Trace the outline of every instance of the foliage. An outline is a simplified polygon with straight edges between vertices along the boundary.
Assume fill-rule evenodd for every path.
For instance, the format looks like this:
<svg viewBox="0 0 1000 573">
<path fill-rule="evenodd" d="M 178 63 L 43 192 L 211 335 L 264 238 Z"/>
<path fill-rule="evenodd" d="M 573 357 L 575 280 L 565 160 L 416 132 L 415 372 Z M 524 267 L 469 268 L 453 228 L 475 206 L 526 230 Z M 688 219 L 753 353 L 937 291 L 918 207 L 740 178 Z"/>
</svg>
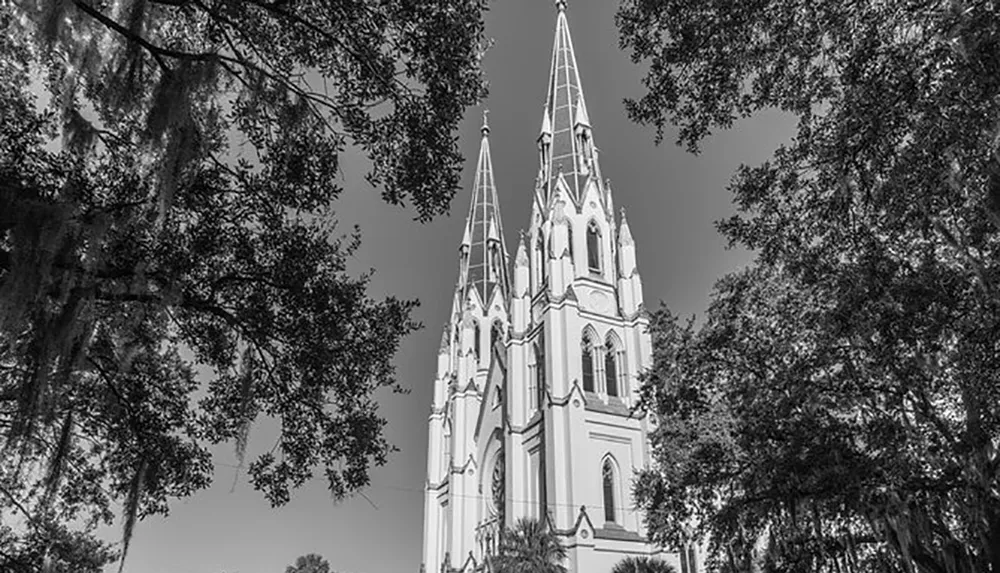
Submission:
<svg viewBox="0 0 1000 573">
<path fill-rule="evenodd" d="M 65 523 L 83 526 L 77 549 L 86 550 L 93 527 L 112 521 L 115 507 L 124 506 L 123 559 L 137 518 L 168 512 L 169 501 L 208 486 L 212 476 L 210 445 L 234 442 L 242 465 L 250 423 L 262 415 L 277 420 L 282 433 L 272 449 L 249 463 L 249 480 L 277 506 L 319 469 L 337 498 L 367 484 L 370 464 L 383 464 L 389 451 L 373 396 L 380 387 L 398 390 L 391 359 L 402 337 L 413 330 L 412 301 L 374 300 L 366 293 L 369 277 L 346 272 L 360 232 L 338 230 L 334 206 L 342 154 L 350 145 L 364 151 L 371 166 L 370 180 L 391 204 L 411 203 L 422 221 L 446 209 L 458 182 L 460 159 L 453 131 L 464 110 L 485 94 L 478 63 L 483 43 L 482 3 L 477 0 L 374 2 L 319 0 L 229 2 L 221 0 L 25 0 L 0 12 L 0 352 L 0 519 L 7 527 L 0 536 L 4 570 L 37 569 L 57 552 Z M 105 546 L 93 546 L 94 560 L 111 559 Z"/>
<path fill-rule="evenodd" d="M 505 529 L 501 536 L 498 553 L 491 562 L 494 573 L 566 573 L 567 570 L 563 563 L 567 557 L 567 551 L 555 533 L 544 523 L 536 519 L 520 518 L 511 528 Z"/>
<path fill-rule="evenodd" d="M 679 544 L 690 532 L 709 537 L 719 570 L 968 572 L 1000 571 L 1000 346 L 1000 14 L 994 1 L 800 2 L 796 0 L 703 3 L 624 1 L 617 17 L 623 44 L 637 61 L 649 61 L 645 95 L 627 104 L 632 119 L 663 129 L 668 122 L 679 127 L 679 142 L 696 151 L 702 138 L 764 108 L 776 108 L 798 117 L 797 135 L 764 165 L 740 168 L 731 185 L 740 214 L 719 225 L 729 240 L 759 253 L 754 268 L 721 279 L 702 328 L 680 324 L 668 311 L 660 311 L 653 322 L 654 367 L 644 380 L 644 395 L 659 424 L 652 437 L 660 471 L 643 474 L 635 490 L 656 541 Z"/>
<path fill-rule="evenodd" d="M 294 564 L 287 567 L 285 573 L 330 573 L 329 563 L 318 554 L 308 554 L 303 556 L 299 556 L 296 560 Z"/>
<path fill-rule="evenodd" d="M 619 562 L 612 568 L 611 573 L 676 573 L 676 569 L 671 565 L 661 559 L 641 556 L 636 557 L 627 557 Z"/>
</svg>

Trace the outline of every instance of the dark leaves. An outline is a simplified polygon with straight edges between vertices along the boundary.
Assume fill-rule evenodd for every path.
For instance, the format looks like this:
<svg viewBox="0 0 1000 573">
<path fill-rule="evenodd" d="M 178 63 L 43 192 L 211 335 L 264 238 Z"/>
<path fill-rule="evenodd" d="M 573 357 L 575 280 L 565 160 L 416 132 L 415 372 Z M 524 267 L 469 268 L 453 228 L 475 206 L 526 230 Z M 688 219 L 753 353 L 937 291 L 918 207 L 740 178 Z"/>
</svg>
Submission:
<svg viewBox="0 0 1000 573">
<path fill-rule="evenodd" d="M 683 533 L 675 524 L 694 516 L 713 544 L 716 563 L 738 569 L 760 566 L 770 570 L 987 571 L 993 561 L 1000 502 L 993 462 L 999 433 L 1000 293 L 997 282 L 1000 241 L 994 198 L 1000 87 L 995 71 L 1000 30 L 995 3 L 813 2 L 767 0 L 759 2 L 624 2 L 618 18 L 623 46 L 650 65 L 644 97 L 627 105 L 633 119 L 663 129 L 668 123 L 679 127 L 678 141 L 693 149 L 713 131 L 764 108 L 777 108 L 798 116 L 798 135 L 762 166 L 741 168 L 730 185 L 740 214 L 718 225 L 731 242 L 757 251 L 756 268 L 721 279 L 703 328 L 683 330 L 667 317 L 653 324 L 656 367 L 648 374 L 646 393 L 661 421 L 653 435 L 664 471 L 641 480 L 637 494 L 648 512 L 654 537 L 678 543 Z"/>
<path fill-rule="evenodd" d="M 373 4 L 322 0 L 289 3 L 200 1 L 108 3 L 74 0 L 63 2 L 26 2 L 0 19 L 0 231 L 0 423 L 5 458 L 0 463 L 1 512 L 39 513 L 22 530 L 0 530 L 0 549 L 32 568 L 66 521 L 87 524 L 75 547 L 94 550 L 98 560 L 110 557 L 85 543 L 98 524 L 112 521 L 112 507 L 123 506 L 125 550 L 139 518 L 168 512 L 170 501 L 208 486 L 212 473 L 209 446 L 233 440 L 242 463 L 251 424 L 261 416 L 278 420 L 282 434 L 275 451 L 249 462 L 250 481 L 277 505 L 320 470 L 337 498 L 366 485 L 371 465 L 384 463 L 390 450 L 373 394 L 381 387 L 399 389 L 391 360 L 402 338 L 417 327 L 409 318 L 415 302 L 369 297 L 368 275 L 354 276 L 345 269 L 361 238 L 357 229 L 342 235 L 334 219 L 342 153 L 352 144 L 366 151 L 373 167 L 371 178 L 392 203 L 412 202 L 420 220 L 445 211 L 457 185 L 461 161 L 453 132 L 464 111 L 485 94 L 479 64 L 483 4 L 468 1 Z M 39 77 L 52 94 L 47 113 L 39 113 L 29 87 Z M 64 149 L 47 145 L 62 134 Z"/>
</svg>

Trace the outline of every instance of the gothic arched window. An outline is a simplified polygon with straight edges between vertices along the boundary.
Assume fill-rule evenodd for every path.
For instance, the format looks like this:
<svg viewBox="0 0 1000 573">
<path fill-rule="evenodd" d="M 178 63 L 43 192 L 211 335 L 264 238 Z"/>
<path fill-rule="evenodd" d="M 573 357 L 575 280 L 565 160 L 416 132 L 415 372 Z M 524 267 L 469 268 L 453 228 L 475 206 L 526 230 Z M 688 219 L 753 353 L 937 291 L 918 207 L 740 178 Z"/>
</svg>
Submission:
<svg viewBox="0 0 1000 573">
<path fill-rule="evenodd" d="M 499 282 L 501 281 L 499 248 L 496 242 L 491 241 L 489 247 L 489 275 L 488 280 L 491 282 Z"/>
<path fill-rule="evenodd" d="M 528 367 L 528 408 L 529 414 L 534 411 L 537 406 L 536 399 L 538 394 L 537 390 L 538 384 L 538 359 L 535 346 L 533 345 L 529 348 Z"/>
<path fill-rule="evenodd" d="M 475 355 L 477 362 L 479 361 L 481 357 L 480 342 L 481 338 L 480 333 L 480 327 L 478 321 L 477 321 L 474 328 L 474 337 L 473 344 Z"/>
<path fill-rule="evenodd" d="M 593 348 L 594 344 L 590 333 L 585 331 L 582 338 L 581 350 L 581 354 L 583 390 L 586 392 L 595 392 L 594 352 Z"/>
<path fill-rule="evenodd" d="M 567 239 L 568 251 L 571 261 L 574 261 L 573 256 L 574 253 L 573 238 L 572 224 L 570 223 L 566 225 L 567 233 Z"/>
<path fill-rule="evenodd" d="M 540 271 L 539 275 L 540 277 L 540 286 L 547 283 L 547 256 L 544 238 L 540 229 L 537 244 L 537 250 L 539 259 Z"/>
<path fill-rule="evenodd" d="M 544 332 L 540 332 L 536 344 L 536 350 L 537 362 L 536 366 L 537 380 L 537 404 L 541 407 L 546 388 L 545 353 L 545 347 Z"/>
<path fill-rule="evenodd" d="M 502 451 L 497 454 L 493 468 L 493 472 L 491 478 L 491 489 L 493 509 L 499 517 L 500 523 L 503 523 L 503 518 L 505 506 L 504 479 L 504 457 Z"/>
<path fill-rule="evenodd" d="M 606 387 L 607 395 L 616 397 L 619 395 L 618 388 L 616 356 L 613 348 L 609 347 L 605 354 L 605 367 Z"/>
<path fill-rule="evenodd" d="M 578 144 L 580 148 L 580 153 L 578 154 L 579 160 L 579 171 L 583 174 L 588 174 L 589 172 L 588 158 L 590 157 L 589 148 L 589 138 L 586 130 L 580 129 L 578 137 Z"/>
<path fill-rule="evenodd" d="M 601 253 L 600 253 L 601 239 L 600 230 L 595 221 L 592 221 L 588 224 L 586 237 L 587 249 L 587 257 L 588 267 L 590 271 L 597 273 L 601 273 Z"/>
<path fill-rule="evenodd" d="M 615 480 L 614 469 L 610 459 L 605 459 L 602 469 L 602 476 L 603 496 L 605 521 L 612 523 L 616 522 L 615 496 Z"/>
<path fill-rule="evenodd" d="M 443 439 L 442 473 L 444 477 L 447 477 L 450 472 L 451 460 L 451 425 L 446 421 L 444 426 Z"/>
<path fill-rule="evenodd" d="M 610 333 L 605 345 L 604 363 L 606 390 L 608 396 L 623 396 L 626 392 L 624 354 L 622 346 L 614 333 Z"/>
</svg>

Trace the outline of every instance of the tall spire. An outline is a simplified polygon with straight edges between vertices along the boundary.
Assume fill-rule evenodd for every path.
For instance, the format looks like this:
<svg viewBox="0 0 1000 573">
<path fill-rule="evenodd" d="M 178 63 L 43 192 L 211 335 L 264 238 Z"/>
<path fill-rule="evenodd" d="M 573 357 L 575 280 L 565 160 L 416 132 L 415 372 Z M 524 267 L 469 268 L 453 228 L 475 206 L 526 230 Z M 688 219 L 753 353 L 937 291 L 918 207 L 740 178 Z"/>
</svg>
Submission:
<svg viewBox="0 0 1000 573">
<path fill-rule="evenodd" d="M 481 144 L 473 186 L 470 208 L 463 235 L 462 252 L 469 259 L 462 262 L 460 284 L 463 288 L 463 299 L 467 300 L 469 289 L 475 288 L 483 305 L 488 305 L 496 286 L 501 289 L 501 295 L 506 298 L 509 291 L 507 260 L 508 256 L 504 242 L 500 211 L 495 184 L 489 142 L 488 110 L 484 110 L 481 131 Z"/>
<path fill-rule="evenodd" d="M 594 170 L 595 157 L 590 122 L 586 109 L 581 82 L 566 13 L 566 0 L 556 0 L 557 18 L 545 107 L 542 120 L 543 132 L 539 139 L 541 165 L 540 170 L 543 181 L 543 205 L 547 203 L 553 187 L 561 172 L 568 186 L 571 198 L 579 204 L 586 180 Z M 550 137 L 544 137 L 546 130 L 550 133 Z"/>
</svg>

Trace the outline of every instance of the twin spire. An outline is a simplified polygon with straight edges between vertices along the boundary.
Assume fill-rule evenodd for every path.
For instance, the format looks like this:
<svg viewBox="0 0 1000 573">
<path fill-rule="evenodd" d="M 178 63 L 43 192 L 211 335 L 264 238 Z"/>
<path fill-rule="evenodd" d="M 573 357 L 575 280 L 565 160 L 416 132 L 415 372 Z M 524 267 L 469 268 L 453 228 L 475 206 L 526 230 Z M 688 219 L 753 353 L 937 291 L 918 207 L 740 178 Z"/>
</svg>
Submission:
<svg viewBox="0 0 1000 573">
<path fill-rule="evenodd" d="M 489 144 L 488 112 L 484 110 L 481 130 L 482 138 L 473 187 L 472 198 L 460 250 L 461 254 L 460 287 L 465 301 L 471 289 L 475 289 L 482 304 L 488 305 L 495 289 L 501 288 L 501 295 L 505 300 L 509 289 L 509 281 L 507 273 L 507 253 L 503 238 L 503 233 Z"/>
<path fill-rule="evenodd" d="M 591 176 L 601 179 L 589 119 L 565 8 L 565 0 L 557 0 L 556 5 L 558 11 L 547 92 L 538 142 L 540 152 L 538 182 L 539 201 L 546 206 L 560 175 L 565 180 L 571 199 L 580 204 L 586 183 Z"/>
<path fill-rule="evenodd" d="M 547 92 L 538 144 L 539 148 L 538 201 L 546 207 L 558 180 L 563 179 L 571 199 L 580 205 L 588 178 L 595 177 L 600 185 L 600 173 L 587 110 L 568 24 L 565 0 L 557 0 L 555 4 L 558 12 Z M 466 298 L 471 288 L 475 288 L 483 305 L 488 305 L 494 289 L 499 286 L 505 299 L 509 294 L 510 284 L 507 272 L 508 254 L 506 250 L 490 154 L 487 111 L 483 113 L 482 137 L 469 214 L 466 222 L 461 249 L 461 266 L 459 287 Z"/>
</svg>

